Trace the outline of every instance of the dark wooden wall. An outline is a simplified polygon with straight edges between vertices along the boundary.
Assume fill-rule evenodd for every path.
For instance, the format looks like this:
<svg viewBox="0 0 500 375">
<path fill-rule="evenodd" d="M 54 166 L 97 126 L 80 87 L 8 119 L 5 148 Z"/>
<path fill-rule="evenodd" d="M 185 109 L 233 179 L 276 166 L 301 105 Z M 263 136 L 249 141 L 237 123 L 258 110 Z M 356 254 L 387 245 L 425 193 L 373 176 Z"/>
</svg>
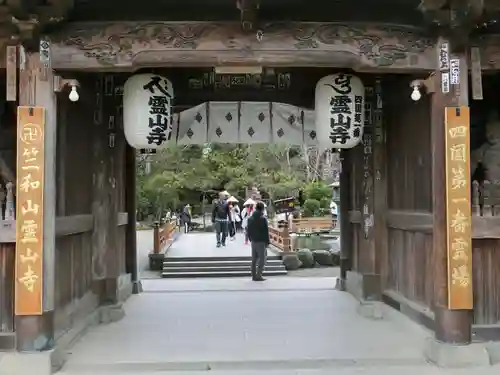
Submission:
<svg viewBox="0 0 500 375">
<path fill-rule="evenodd" d="M 125 153 L 126 143 L 123 132 L 120 106 L 122 102 L 121 96 L 104 94 L 104 75 L 88 74 L 79 76 L 71 75 L 80 81 L 80 100 L 75 103 L 69 101 L 67 91 L 58 95 L 56 182 L 57 215 L 56 223 L 55 308 L 55 321 L 56 337 L 71 328 L 76 319 L 83 317 L 97 307 L 100 302 L 113 300 L 113 296 L 109 294 L 109 285 L 118 285 L 117 279 L 126 272 L 126 231 L 135 231 L 135 227 L 127 229 L 127 215 L 125 207 L 126 173 L 135 175 L 135 170 L 125 171 Z M 1 243 L 14 240 L 14 226 L 2 226 L 0 231 L 0 334 L 14 331 L 13 303 L 15 243 Z M 4 111 L 2 117 L 10 121 L 2 121 L 1 131 L 5 136 L 1 144 L 4 158 L 15 174 L 15 117 Z M 110 134 L 114 134 L 114 144 L 110 144 Z"/>
<path fill-rule="evenodd" d="M 120 108 L 122 96 L 104 95 L 104 75 L 88 74 L 78 76 L 81 86 L 79 90 L 80 100 L 75 103 L 69 101 L 66 93 L 60 93 L 58 100 L 59 115 L 58 119 L 57 208 L 58 216 L 65 219 L 58 228 L 56 263 L 56 326 L 60 333 L 71 326 L 75 315 L 84 315 L 96 307 L 103 297 L 96 294 L 104 286 L 96 286 L 96 282 L 118 277 L 125 272 L 125 230 L 126 226 L 125 201 L 125 143 Z M 110 146 L 110 133 L 115 135 L 114 145 Z"/>
<path fill-rule="evenodd" d="M 387 226 L 387 249 L 375 249 L 376 257 L 369 251 L 369 246 L 363 230 L 363 145 L 348 151 L 346 166 L 349 170 L 350 196 L 349 209 L 351 250 L 350 261 L 353 270 L 363 274 L 372 274 L 378 267 L 376 263 L 386 251 L 386 267 L 382 267 L 381 282 L 382 290 L 420 305 L 423 310 L 432 311 L 433 303 L 432 247 L 431 137 L 430 130 L 430 101 L 428 96 L 423 95 L 420 101 L 416 102 L 411 101 L 409 84 L 413 78 L 408 76 L 383 76 L 383 116 L 386 133 L 387 207 L 385 215 Z M 474 317 L 474 324 L 496 324 L 500 319 L 500 235 L 497 239 L 487 239 L 473 238 Z M 472 116 L 476 118 L 481 117 L 472 105 Z M 477 225 L 484 218 L 474 217 Z M 476 106 L 478 111 L 485 111 L 482 107 Z"/>
<path fill-rule="evenodd" d="M 387 155 L 388 227 L 388 274 L 383 277 L 385 287 L 400 293 L 411 300 L 428 306 L 432 305 L 432 284 L 431 265 L 432 237 L 427 228 L 419 228 L 419 217 L 429 218 L 432 210 L 431 197 L 431 167 L 430 104 L 429 97 L 425 95 L 417 102 L 411 101 L 409 83 L 411 78 L 399 79 L 392 77 L 386 82 L 384 99 L 385 109 L 385 124 L 387 131 Z"/>
</svg>

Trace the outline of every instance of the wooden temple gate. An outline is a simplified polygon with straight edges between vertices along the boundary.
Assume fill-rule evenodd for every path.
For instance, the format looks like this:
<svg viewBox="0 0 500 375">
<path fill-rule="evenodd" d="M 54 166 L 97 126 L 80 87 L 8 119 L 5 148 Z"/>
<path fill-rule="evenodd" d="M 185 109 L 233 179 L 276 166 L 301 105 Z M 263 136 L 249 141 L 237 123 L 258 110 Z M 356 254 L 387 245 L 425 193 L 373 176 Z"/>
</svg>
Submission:
<svg viewBox="0 0 500 375">
<path fill-rule="evenodd" d="M 479 24 L 488 26 L 488 15 L 498 10 L 498 1 L 353 1 L 351 5 L 336 3 L 329 6 L 298 1 L 286 7 L 263 1 L 258 12 L 253 1 L 239 1 L 241 24 L 232 20 L 233 1 L 230 10 L 206 8 L 212 22 L 188 21 L 193 9 L 189 2 L 150 7 L 126 0 L 118 10 L 107 1 L 49 0 L 43 7 L 7 0 L 0 8 L 13 22 L 5 32 L 4 85 L 6 96 L 1 126 L 2 186 L 12 183 L 4 208 L 0 236 L 0 348 L 16 347 L 24 352 L 53 349 L 79 320 L 94 313 L 99 306 L 116 306 L 140 286 L 137 276 L 135 233 L 135 150 L 126 144 L 121 126 L 122 106 L 119 85 L 135 70 L 184 66 L 205 67 L 224 66 L 321 67 L 331 73 L 339 70 L 356 71 L 370 91 L 370 121 L 362 144 L 342 152 L 341 198 L 342 286 L 364 301 L 385 301 L 434 328 L 438 341 L 457 344 L 470 344 L 472 328 L 480 337 L 495 337 L 494 326 L 500 319 L 498 252 L 500 233 L 498 217 L 472 217 L 472 247 L 464 248 L 466 259 L 473 258 L 473 271 L 466 267 L 471 263 L 455 264 L 461 274 L 448 278 L 450 258 L 449 207 L 464 210 L 464 206 L 453 206 L 444 187 L 453 168 L 467 170 L 469 164 L 451 165 L 445 145 L 456 141 L 444 133 L 445 107 L 452 107 L 445 124 L 459 123 L 469 131 L 468 71 L 471 67 L 474 97 L 480 97 L 481 70 L 491 72 L 500 69 L 498 40 L 486 26 L 482 33 L 471 34 Z M 174 21 L 136 22 L 97 22 L 99 13 L 130 20 L 132 13 L 150 20 L 153 14 L 169 14 Z M 21 188 L 32 160 L 43 178 L 38 187 Z M 36 141 L 41 147 L 36 159 L 27 158 L 25 145 Z M 356 14 L 351 6 L 362 7 L 371 17 L 349 18 L 348 14 Z M 422 98 L 416 102 L 410 99 L 412 81 L 420 90 Z M 80 100 L 71 103 L 67 96 L 74 85 Z M 469 57 L 470 47 L 478 47 L 480 53 L 473 62 Z M 36 246 L 21 234 L 33 234 L 37 225 Z M 17 199 L 17 235 L 11 204 Z M 462 188 L 460 197 L 470 209 L 470 199 Z M 336 22 L 324 22 L 324 14 L 336 14 Z M 24 214 L 32 211 L 35 203 L 40 211 L 27 219 Z M 405 25 L 385 25 L 396 18 Z M 304 17 L 308 22 L 281 22 Z M 305 85 L 295 95 L 310 92 Z"/>
</svg>

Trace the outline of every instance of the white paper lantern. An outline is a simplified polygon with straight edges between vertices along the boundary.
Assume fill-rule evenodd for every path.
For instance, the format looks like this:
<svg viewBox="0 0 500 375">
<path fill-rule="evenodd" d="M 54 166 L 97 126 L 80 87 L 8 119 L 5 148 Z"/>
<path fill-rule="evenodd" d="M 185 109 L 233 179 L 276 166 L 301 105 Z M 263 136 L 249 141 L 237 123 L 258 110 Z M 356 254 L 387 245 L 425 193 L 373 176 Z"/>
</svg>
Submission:
<svg viewBox="0 0 500 375">
<path fill-rule="evenodd" d="M 124 131 L 127 142 L 133 147 L 138 148 L 146 148 L 153 149 L 166 147 L 171 138 L 172 130 L 172 117 L 171 108 L 174 95 L 173 87 L 170 81 L 164 77 L 153 74 L 139 74 L 131 77 L 127 80 L 124 86 L 123 99 L 123 111 Z"/>
<path fill-rule="evenodd" d="M 348 74 L 340 73 L 324 77 L 317 83 L 315 91 L 315 123 L 318 141 L 320 149 L 323 150 L 334 148 L 351 148 L 357 145 L 362 139 L 365 114 L 365 102 L 364 95 L 365 91 L 363 83 L 358 77 Z"/>
</svg>

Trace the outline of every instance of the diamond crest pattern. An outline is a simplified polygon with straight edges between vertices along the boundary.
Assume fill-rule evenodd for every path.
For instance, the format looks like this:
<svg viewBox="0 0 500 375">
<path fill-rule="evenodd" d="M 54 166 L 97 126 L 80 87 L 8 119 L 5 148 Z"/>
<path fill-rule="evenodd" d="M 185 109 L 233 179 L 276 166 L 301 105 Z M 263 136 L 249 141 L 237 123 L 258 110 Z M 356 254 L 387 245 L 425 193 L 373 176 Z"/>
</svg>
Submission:
<svg viewBox="0 0 500 375">
<path fill-rule="evenodd" d="M 284 134 L 285 134 L 283 129 L 281 127 L 277 132 L 278 137 L 280 137 L 280 138 L 284 136 Z"/>
<path fill-rule="evenodd" d="M 218 127 L 215 132 L 218 137 L 220 138 L 223 133 L 221 128 L 219 127 Z"/>
<path fill-rule="evenodd" d="M 228 112 L 225 117 L 228 122 L 231 122 L 233 118 L 233 117 L 230 112 Z"/>
<path fill-rule="evenodd" d="M 255 132 L 253 128 L 254 127 L 250 127 L 247 132 L 250 137 L 254 137 L 252 136 L 256 133 Z"/>
<path fill-rule="evenodd" d="M 203 119 L 202 115 L 198 112 L 195 117 L 195 119 L 198 123 L 202 123 L 201 122 Z"/>
<path fill-rule="evenodd" d="M 191 139 L 193 137 L 194 133 L 191 128 L 189 128 L 186 134 L 187 134 L 187 136 Z"/>
</svg>

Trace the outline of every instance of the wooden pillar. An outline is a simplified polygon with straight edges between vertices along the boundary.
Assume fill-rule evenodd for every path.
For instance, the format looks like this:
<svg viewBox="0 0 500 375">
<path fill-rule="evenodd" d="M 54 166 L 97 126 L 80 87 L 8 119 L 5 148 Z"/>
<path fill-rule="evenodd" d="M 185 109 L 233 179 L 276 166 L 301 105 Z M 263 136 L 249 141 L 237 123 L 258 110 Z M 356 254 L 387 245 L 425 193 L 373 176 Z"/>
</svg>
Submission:
<svg viewBox="0 0 500 375">
<path fill-rule="evenodd" d="M 135 149 L 128 145 L 126 145 L 126 156 L 125 179 L 126 189 L 125 193 L 126 205 L 126 210 L 128 214 L 128 219 L 126 233 L 126 272 L 131 274 L 131 278 L 133 283 L 133 293 L 140 293 L 142 289 L 140 285 L 140 281 L 138 271 L 137 246 L 136 227 L 136 154 Z"/>
<path fill-rule="evenodd" d="M 35 275 L 41 283 L 42 296 L 41 301 L 42 307 L 38 314 L 26 315 L 22 306 L 21 290 L 27 286 L 22 278 L 27 277 L 24 268 L 26 259 L 30 256 L 35 257 L 31 250 L 21 245 L 26 243 L 21 236 L 25 233 L 26 219 L 23 213 L 30 203 L 20 198 L 16 202 L 18 215 L 17 219 L 16 294 L 16 324 L 17 348 L 21 351 L 38 351 L 51 349 L 54 345 L 54 318 L 53 314 L 55 297 L 55 227 L 56 205 L 55 195 L 56 185 L 56 141 L 57 101 L 53 86 L 54 82 L 52 70 L 42 67 L 39 53 L 25 53 L 22 49 L 24 59 L 20 67 L 19 84 L 19 106 L 28 106 L 30 115 L 39 110 L 45 117 L 43 133 L 43 152 L 38 153 L 37 157 L 43 157 L 43 182 L 39 186 L 43 199 L 43 213 L 39 229 L 42 233 L 42 254 L 35 262 L 42 261 L 42 275 Z M 25 186 L 27 176 L 23 167 L 28 163 L 28 154 L 35 151 L 28 143 L 18 142 L 22 146 L 17 148 L 18 162 L 18 173 L 16 183 L 19 198 L 30 189 Z M 18 139 L 24 130 L 20 127 L 22 119 L 18 118 Z M 38 224 L 35 219 L 32 224 Z M 30 187 L 36 189 L 35 184 Z"/>
<path fill-rule="evenodd" d="M 153 237 L 154 237 L 153 242 L 153 253 L 155 254 L 159 254 L 161 249 L 160 236 L 160 232 L 161 228 L 160 226 L 160 222 L 156 221 L 154 222 Z"/>
<path fill-rule="evenodd" d="M 465 53 L 460 53 L 453 57 L 460 59 L 460 84 L 458 92 L 456 86 L 451 86 L 449 93 L 443 93 L 441 86 L 441 72 L 438 68 L 434 77 L 434 94 L 432 95 L 431 122 L 432 166 L 433 240 L 433 259 L 434 297 L 435 331 L 436 341 L 455 344 L 469 344 L 471 340 L 472 315 L 470 310 L 451 310 L 448 305 L 448 290 L 450 286 L 448 282 L 448 260 L 447 237 L 448 227 L 446 213 L 446 192 L 445 188 L 446 178 L 446 165 L 445 158 L 447 150 L 445 144 L 445 107 L 456 107 L 460 105 L 468 105 L 468 80 L 467 57 Z M 441 38 L 438 44 L 438 51 L 440 45 L 448 42 Z"/>
<path fill-rule="evenodd" d="M 340 208 L 339 212 L 340 218 L 340 236 L 341 240 L 340 269 L 340 276 L 338 289 L 345 291 L 345 283 L 347 276 L 347 271 L 351 270 L 352 244 L 352 225 L 349 219 L 349 213 L 350 209 L 352 187 L 350 183 L 351 179 L 350 175 L 351 171 L 351 158 L 349 157 L 353 152 L 345 148 L 341 153 L 340 193 Z"/>
<path fill-rule="evenodd" d="M 373 125 L 374 133 L 373 140 L 374 200 L 374 229 L 375 263 L 375 273 L 381 275 L 380 284 L 381 293 L 384 289 L 386 280 L 385 279 L 388 274 L 388 232 L 386 219 L 387 211 L 386 150 L 386 138 L 383 114 L 383 97 L 382 82 L 379 77 L 374 84 L 375 98 L 373 112 Z"/>
<path fill-rule="evenodd" d="M 92 164 L 93 178 L 92 205 L 93 223 L 92 246 L 92 274 L 94 280 L 103 280 L 105 277 L 105 263 L 104 256 L 107 245 L 106 236 L 108 228 L 108 224 L 106 218 L 106 211 L 109 210 L 109 203 L 106 196 L 107 185 L 106 164 L 104 154 L 104 144 L 105 140 L 103 132 L 100 128 L 104 128 L 103 117 L 102 90 L 103 82 L 101 77 L 97 77 L 93 80 L 94 86 L 95 103 L 94 106 L 94 121 L 92 135 Z"/>
</svg>

